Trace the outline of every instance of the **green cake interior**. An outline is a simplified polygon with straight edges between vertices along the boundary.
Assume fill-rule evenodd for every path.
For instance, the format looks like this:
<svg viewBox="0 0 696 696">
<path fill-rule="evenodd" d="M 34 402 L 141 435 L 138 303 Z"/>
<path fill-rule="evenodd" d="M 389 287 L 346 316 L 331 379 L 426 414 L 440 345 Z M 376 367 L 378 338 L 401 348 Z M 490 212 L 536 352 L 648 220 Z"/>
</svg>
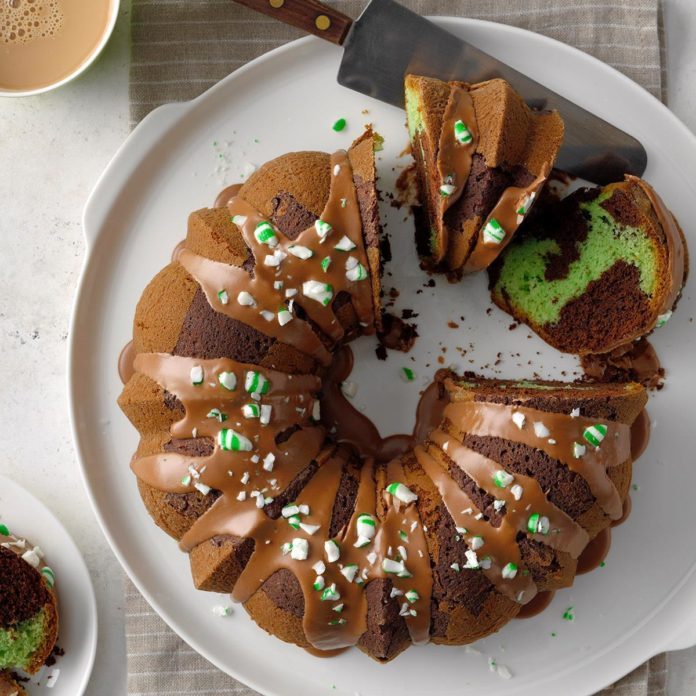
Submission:
<svg viewBox="0 0 696 696">
<path fill-rule="evenodd" d="M 549 280 L 544 275 L 552 257 L 560 253 L 560 247 L 554 239 L 522 236 L 514 240 L 503 254 L 498 278 L 493 292 L 500 296 L 504 292 L 514 309 L 538 325 L 550 325 L 557 322 L 564 306 L 584 293 L 591 282 L 597 280 L 619 260 L 638 267 L 640 275 L 640 289 L 649 297 L 654 292 L 657 273 L 657 262 L 653 245 L 645 232 L 641 229 L 620 224 L 600 205 L 612 194 L 604 193 L 592 201 L 580 204 L 580 208 L 588 215 L 586 238 L 577 244 L 579 257 L 570 264 L 567 275 L 561 279 Z"/>
<path fill-rule="evenodd" d="M 9 668 L 23 668 L 30 664 L 31 658 L 41 646 L 44 640 L 46 617 L 46 613 L 43 608 L 36 616 L 22 622 L 10 629 L 0 629 L 0 669 Z"/>
<path fill-rule="evenodd" d="M 407 87 L 405 91 L 405 101 L 409 134 L 412 143 L 417 132 L 423 130 L 423 124 L 422 113 L 420 109 L 421 104 L 419 94 L 411 88 Z"/>
<path fill-rule="evenodd" d="M 420 147 L 420 158 L 424 172 L 424 178 L 426 181 L 428 177 L 427 170 L 427 160 L 423 144 L 422 142 L 416 142 L 416 135 L 424 130 L 424 123 L 422 113 L 422 102 L 420 92 L 409 87 L 405 88 L 405 104 L 407 116 L 407 123 L 410 141 L 413 148 Z M 428 237 L 426 246 L 430 254 L 437 255 L 439 252 L 439 234 L 437 229 L 430 219 L 428 223 L 428 231 L 423 235 Z"/>
</svg>

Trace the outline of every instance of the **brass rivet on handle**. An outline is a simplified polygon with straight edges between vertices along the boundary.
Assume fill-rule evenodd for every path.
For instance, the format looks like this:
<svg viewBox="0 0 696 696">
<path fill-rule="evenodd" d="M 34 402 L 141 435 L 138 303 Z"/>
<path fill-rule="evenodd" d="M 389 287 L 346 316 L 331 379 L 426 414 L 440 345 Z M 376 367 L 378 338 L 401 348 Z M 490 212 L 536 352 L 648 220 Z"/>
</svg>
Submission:
<svg viewBox="0 0 696 696">
<path fill-rule="evenodd" d="M 320 30 L 326 30 L 331 26 L 331 21 L 329 17 L 323 14 L 317 16 L 315 20 L 315 26 Z"/>
<path fill-rule="evenodd" d="M 285 0 L 269 0 L 269 4 L 274 8 L 277 9 L 281 8 L 284 4 Z"/>
</svg>

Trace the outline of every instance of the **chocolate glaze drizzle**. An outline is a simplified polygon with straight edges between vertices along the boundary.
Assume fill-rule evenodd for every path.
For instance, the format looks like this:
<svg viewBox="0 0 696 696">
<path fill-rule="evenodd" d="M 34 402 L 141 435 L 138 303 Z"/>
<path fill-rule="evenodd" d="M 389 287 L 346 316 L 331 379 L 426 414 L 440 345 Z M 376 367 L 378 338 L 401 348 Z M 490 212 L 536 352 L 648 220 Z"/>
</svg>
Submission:
<svg viewBox="0 0 696 696">
<path fill-rule="evenodd" d="M 315 225 L 302 232 L 293 240 L 286 238 L 261 213 L 239 196 L 232 197 L 227 206 L 255 260 L 252 277 L 245 269 L 210 260 L 185 249 L 181 250 L 177 259 L 202 287 L 210 304 L 215 310 L 248 324 L 261 332 L 290 344 L 327 366 L 331 360 L 331 354 L 316 332 L 316 327 L 333 343 L 340 341 L 345 333 L 334 311 L 334 301 L 341 292 L 348 292 L 364 334 L 374 333 L 374 309 L 368 271 L 369 267 L 362 238 L 362 224 L 352 170 L 346 151 L 340 151 L 331 156 L 331 182 L 328 200 L 318 222 L 327 224 L 329 231 L 321 235 Z M 323 284 L 326 296 L 312 296 L 305 283 Z M 261 224 L 272 230 L 271 240 L 259 241 L 256 232 Z M 302 316 L 298 315 L 295 305 L 301 308 Z M 240 293 L 247 293 L 241 300 Z"/>
</svg>

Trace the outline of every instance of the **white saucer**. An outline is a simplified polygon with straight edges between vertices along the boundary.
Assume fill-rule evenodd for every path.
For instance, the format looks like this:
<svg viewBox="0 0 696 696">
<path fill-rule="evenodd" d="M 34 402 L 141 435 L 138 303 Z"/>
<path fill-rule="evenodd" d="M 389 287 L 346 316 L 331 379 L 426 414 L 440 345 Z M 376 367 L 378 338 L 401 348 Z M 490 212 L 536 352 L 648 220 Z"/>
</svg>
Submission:
<svg viewBox="0 0 696 696">
<path fill-rule="evenodd" d="M 56 577 L 56 590 L 59 602 L 60 629 L 57 645 L 65 652 L 52 667 L 45 667 L 25 685 L 32 696 L 81 696 L 84 692 L 92 670 L 96 651 L 97 637 L 97 613 L 95 596 L 89 572 L 77 547 L 59 520 L 38 500 L 12 480 L 0 475 L 0 523 L 6 525 L 12 533 L 21 538 L 26 538 L 43 549 L 46 555 L 45 561 L 54 570 Z M 53 687 L 46 686 L 51 674 L 60 669 Z"/>
</svg>

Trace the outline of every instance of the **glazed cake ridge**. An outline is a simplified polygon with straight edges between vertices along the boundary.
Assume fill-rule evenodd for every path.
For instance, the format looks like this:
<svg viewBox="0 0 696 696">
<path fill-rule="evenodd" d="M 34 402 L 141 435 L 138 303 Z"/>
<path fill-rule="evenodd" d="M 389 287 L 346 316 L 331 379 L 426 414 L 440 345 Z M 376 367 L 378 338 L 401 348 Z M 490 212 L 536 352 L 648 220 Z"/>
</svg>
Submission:
<svg viewBox="0 0 696 696">
<path fill-rule="evenodd" d="M 194 583 L 201 589 L 228 593 L 243 604 L 259 625 L 283 640 L 322 651 L 355 645 L 375 659 L 389 661 L 412 643 L 469 643 L 502 627 L 535 593 L 571 584 L 579 555 L 587 541 L 620 515 L 630 479 L 630 426 L 645 402 L 645 391 L 636 384 L 615 388 L 532 383 L 508 389 L 544 393 L 543 401 L 498 400 L 507 389 L 495 382 L 445 380 L 441 392 L 450 395 L 443 422 L 424 443 L 383 465 L 334 440 L 321 421 L 323 363 L 339 345 L 374 330 L 380 312 L 375 299 L 378 242 L 374 209 L 377 197 L 371 137 L 359 139 L 347 154 L 293 153 L 266 164 L 240 190 L 227 209 L 200 211 L 191 217 L 186 245 L 143 293 L 134 321 L 135 370 L 118 402 L 142 436 L 131 465 L 144 502 L 155 521 L 189 553 Z"/>
</svg>

